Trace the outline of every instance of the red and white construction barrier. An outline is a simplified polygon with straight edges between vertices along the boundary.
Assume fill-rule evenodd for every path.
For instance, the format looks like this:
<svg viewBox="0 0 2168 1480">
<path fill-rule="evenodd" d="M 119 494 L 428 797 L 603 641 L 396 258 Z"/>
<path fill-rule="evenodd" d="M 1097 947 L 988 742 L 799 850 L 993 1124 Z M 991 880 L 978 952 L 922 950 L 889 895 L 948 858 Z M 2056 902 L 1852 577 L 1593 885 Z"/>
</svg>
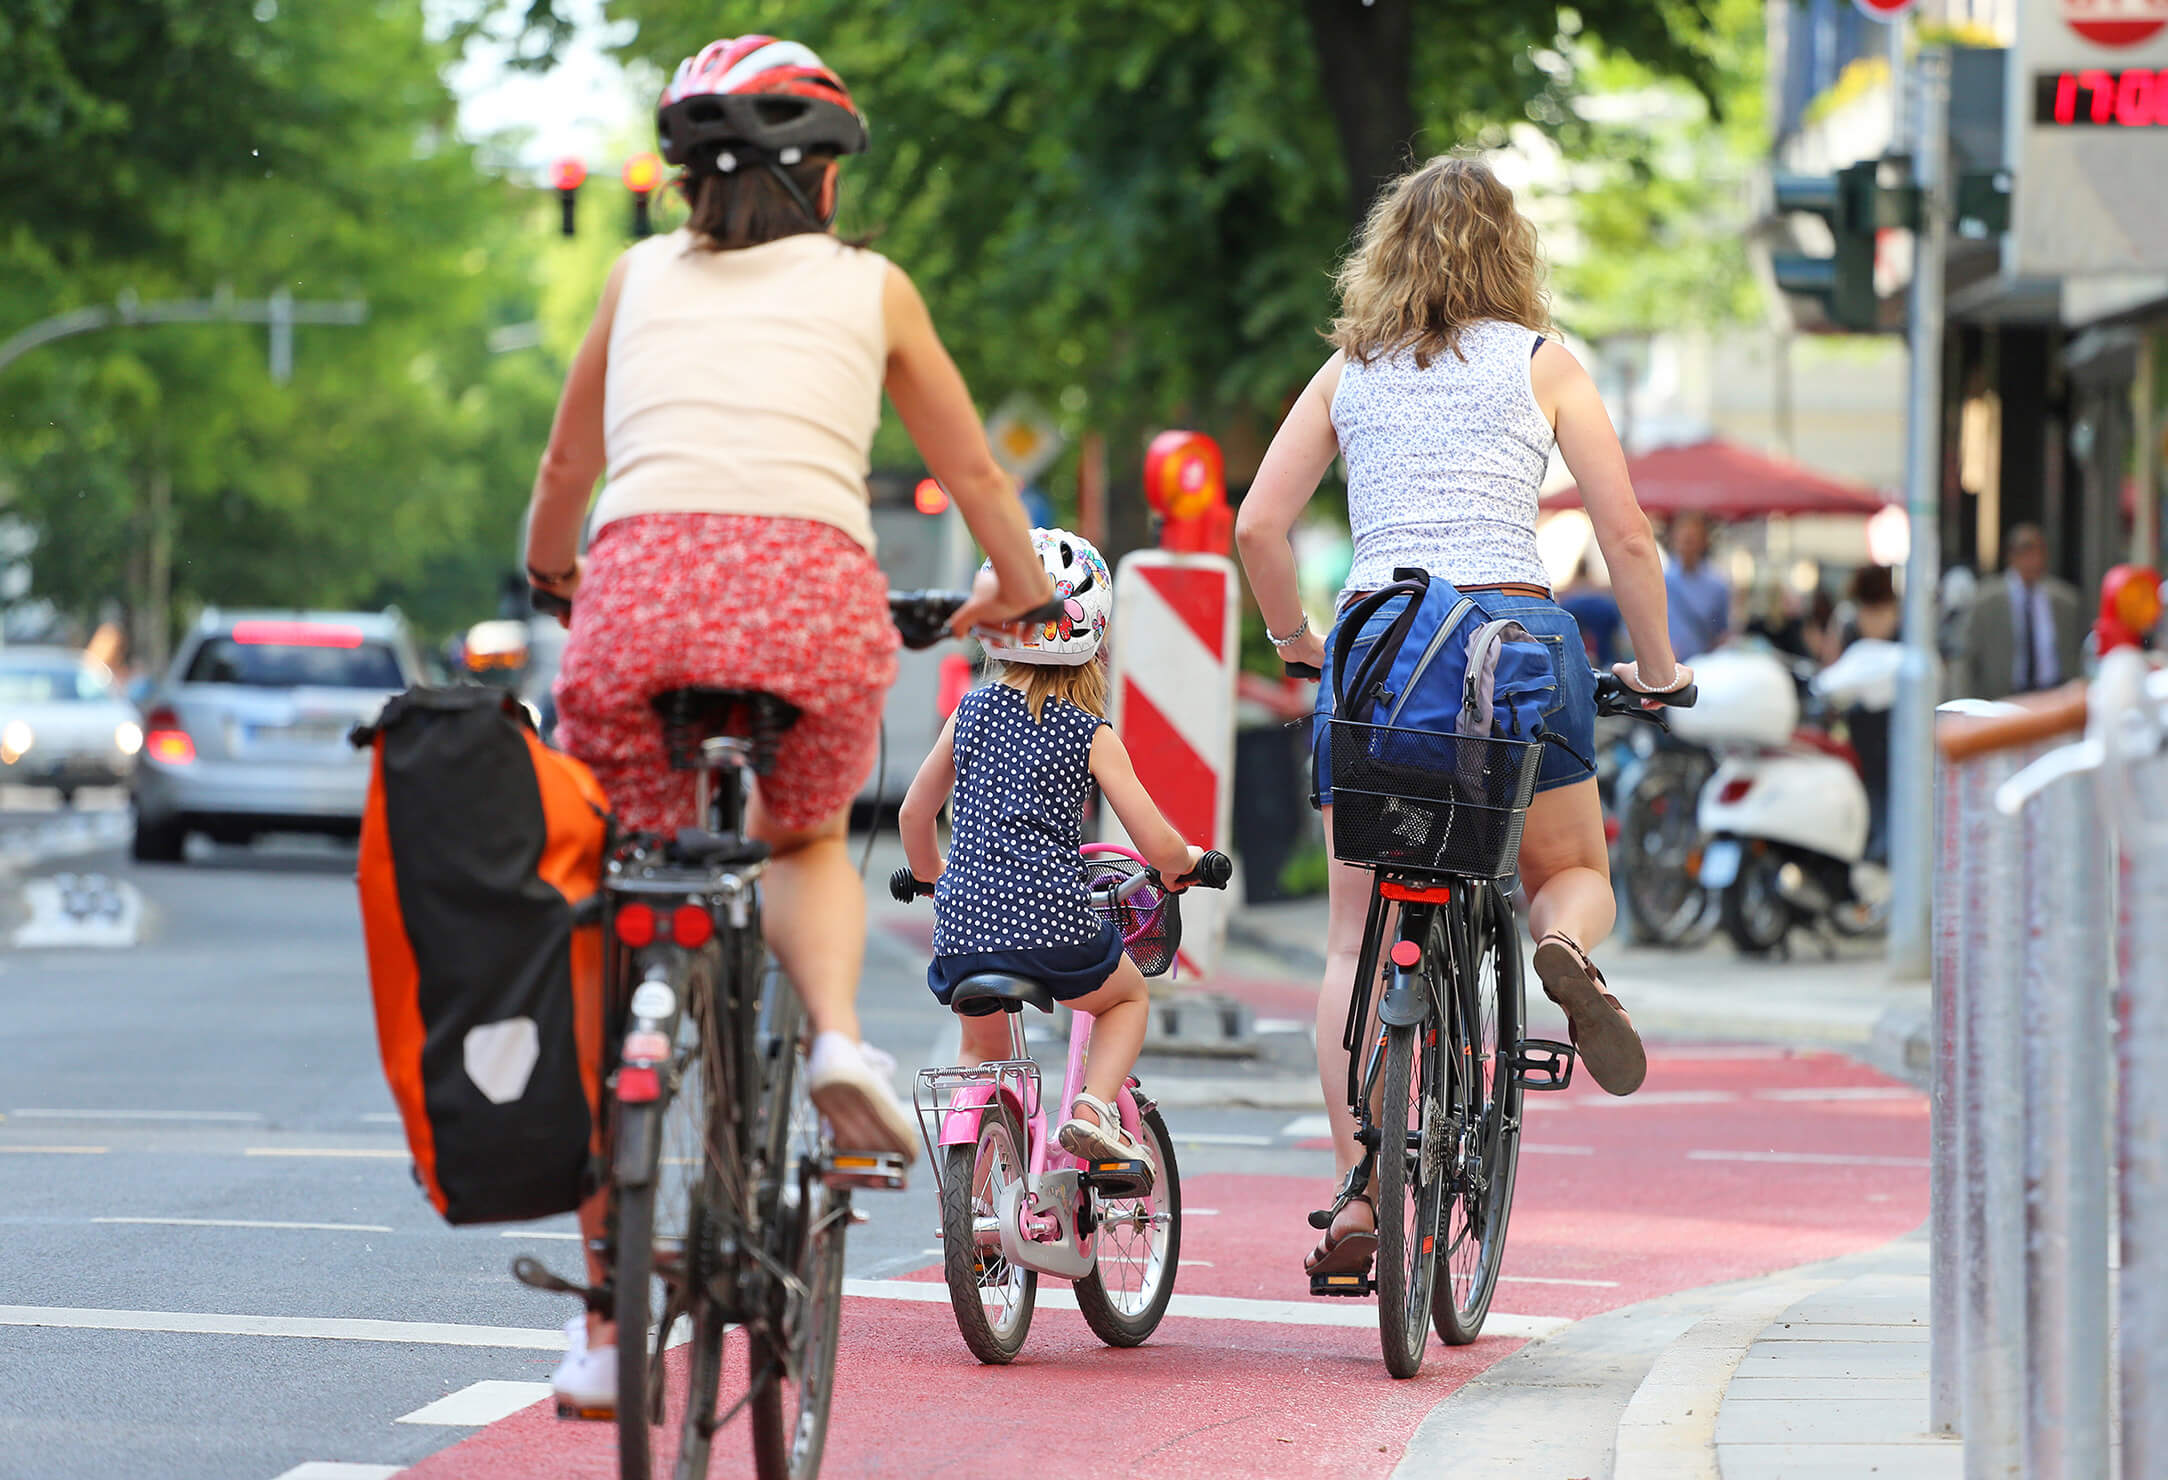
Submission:
<svg viewBox="0 0 2168 1480">
<path fill-rule="evenodd" d="M 1138 775 L 1171 823 L 1190 844 L 1230 852 L 1239 591 L 1234 563 L 1221 555 L 1133 552 L 1118 563 L 1110 638 L 1113 660 L 1112 723 L 1132 757 Z M 1216 966 L 1224 941 L 1230 902 L 1239 898 L 1239 878 L 1227 891 L 1193 890 L 1183 898 L 1183 942 L 1178 962 L 1184 974 L 1206 975 Z M 1111 814 L 1103 819 L 1102 832 L 1110 840 L 1127 841 Z"/>
</svg>

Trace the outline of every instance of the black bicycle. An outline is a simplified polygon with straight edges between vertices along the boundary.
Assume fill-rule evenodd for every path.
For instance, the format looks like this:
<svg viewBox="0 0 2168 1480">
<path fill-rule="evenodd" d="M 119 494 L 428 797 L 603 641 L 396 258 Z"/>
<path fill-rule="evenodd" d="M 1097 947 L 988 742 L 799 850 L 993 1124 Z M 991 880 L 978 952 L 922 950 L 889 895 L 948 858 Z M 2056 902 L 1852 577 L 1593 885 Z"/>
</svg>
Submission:
<svg viewBox="0 0 2168 1480">
<path fill-rule="evenodd" d="M 1370 1197 L 1377 1213 L 1378 1245 L 1373 1271 L 1313 1274 L 1313 1295 L 1379 1297 L 1380 1333 L 1387 1370 L 1399 1378 L 1419 1371 L 1431 1328 L 1449 1345 L 1467 1345 L 1478 1337 L 1495 1293 L 1514 1193 L 1524 1092 L 1566 1089 L 1576 1055 L 1570 1044 L 1526 1037 L 1524 982 L 1518 927 L 1507 895 L 1545 744 L 1387 727 L 1331 719 L 1328 741 L 1335 857 L 1373 870 L 1375 878 L 1343 1043 L 1350 1055 L 1347 1094 L 1363 1151 L 1331 1206 L 1309 1220 L 1322 1231 L 1353 1198 Z M 1597 712 L 1664 722 L 1612 675 L 1597 676 Z M 1691 686 L 1661 701 L 1687 707 L 1696 697 Z"/>
<path fill-rule="evenodd" d="M 653 698 L 673 766 L 695 772 L 699 826 L 625 837 L 611 852 L 601 893 L 606 955 L 606 1140 L 613 1193 L 602 1254 L 610 1275 L 606 1288 L 579 1287 L 522 1258 L 513 1273 L 533 1287 L 578 1295 L 617 1321 L 619 1470 L 626 1480 L 650 1480 L 654 1429 L 663 1422 L 663 1353 L 686 1343 L 689 1380 L 679 1426 L 676 1480 L 705 1477 L 714 1434 L 741 1412 L 749 1412 L 756 1473 L 764 1480 L 805 1480 L 820 1470 L 832 1397 L 852 1190 L 904 1186 L 904 1156 L 832 1146 L 798 1071 L 808 1035 L 798 996 L 768 960 L 760 929 L 759 883 L 770 849 L 743 831 L 748 780 L 767 771 L 798 712 L 774 694 L 686 687 Z M 890 613 L 908 647 L 932 647 L 967 598 L 962 592 L 889 593 Z M 745 1333 L 747 1386 L 727 1408 L 720 1407 L 725 1334 L 734 1325 Z M 537 591 L 537 610 L 570 612 L 562 599 Z M 1019 620 L 1052 620 L 1054 605 Z"/>
</svg>

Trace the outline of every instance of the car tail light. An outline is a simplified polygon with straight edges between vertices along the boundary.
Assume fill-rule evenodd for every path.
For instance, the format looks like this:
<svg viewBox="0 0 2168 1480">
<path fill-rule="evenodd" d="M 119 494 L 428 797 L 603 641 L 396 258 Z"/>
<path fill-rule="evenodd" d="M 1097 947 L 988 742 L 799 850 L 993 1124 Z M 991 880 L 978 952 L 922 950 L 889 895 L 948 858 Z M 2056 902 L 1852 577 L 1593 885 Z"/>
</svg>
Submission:
<svg viewBox="0 0 2168 1480">
<path fill-rule="evenodd" d="M 618 1100 L 622 1103 L 651 1103 L 660 1098 L 660 1080 L 656 1068 L 641 1066 L 626 1066 L 618 1070 L 616 1087 Z"/>
<path fill-rule="evenodd" d="M 687 949 L 695 949 L 707 943 L 714 934 L 713 920 L 702 906 L 688 903 L 678 907 L 671 915 L 671 935 L 676 944 Z"/>
<path fill-rule="evenodd" d="M 634 903 L 622 906 L 615 914 L 614 928 L 617 938 L 623 945 L 636 949 L 647 947 L 655 940 L 657 932 L 657 920 L 653 909 L 645 904 Z"/>
<path fill-rule="evenodd" d="M 1753 788 L 1754 778 L 1745 776 L 1731 778 L 1719 789 L 1718 800 L 1720 804 L 1729 805 L 1741 801 Z"/>
<path fill-rule="evenodd" d="M 189 765 L 196 759 L 196 749 L 193 740 L 182 726 L 177 712 L 170 707 L 162 706 L 147 715 L 144 727 L 143 750 L 151 759 L 170 765 Z"/>
</svg>

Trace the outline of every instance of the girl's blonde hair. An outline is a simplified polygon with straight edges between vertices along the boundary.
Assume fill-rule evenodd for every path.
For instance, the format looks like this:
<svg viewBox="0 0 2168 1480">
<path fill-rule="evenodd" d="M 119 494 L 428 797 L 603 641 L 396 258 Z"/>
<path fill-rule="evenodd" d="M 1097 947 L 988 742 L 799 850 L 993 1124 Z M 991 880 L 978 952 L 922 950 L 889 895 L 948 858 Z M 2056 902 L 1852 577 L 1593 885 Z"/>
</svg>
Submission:
<svg viewBox="0 0 2168 1480">
<path fill-rule="evenodd" d="M 1479 158 L 1447 154 L 1430 160 L 1388 186 L 1371 208 L 1353 249 L 1339 266 L 1335 279 L 1342 305 L 1328 338 L 1351 358 L 1366 364 L 1379 357 L 1410 350 L 1419 369 L 1447 351 L 1459 355 L 1459 333 L 1471 323 L 1492 318 L 1547 333 L 1553 330 L 1538 241 L 1532 224 L 1517 210 L 1512 193 Z"/>
<path fill-rule="evenodd" d="M 1041 718 L 1044 703 L 1051 697 L 1064 700 L 1099 718 L 1106 718 L 1109 683 L 1104 658 L 1096 657 L 1086 663 L 1071 666 L 1006 662 L 1000 664 L 999 680 L 1023 692 L 1029 710 L 1035 722 Z"/>
</svg>

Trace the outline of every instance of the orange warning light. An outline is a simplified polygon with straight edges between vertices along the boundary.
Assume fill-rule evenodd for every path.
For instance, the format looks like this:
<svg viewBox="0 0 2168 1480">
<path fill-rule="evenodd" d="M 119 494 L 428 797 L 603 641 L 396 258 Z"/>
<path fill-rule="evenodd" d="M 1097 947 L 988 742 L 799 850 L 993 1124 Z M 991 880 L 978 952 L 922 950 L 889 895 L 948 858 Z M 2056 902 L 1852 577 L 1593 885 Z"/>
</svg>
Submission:
<svg viewBox="0 0 2168 1480">
<path fill-rule="evenodd" d="M 663 165 L 658 156 L 650 152 L 643 152 L 628 159 L 623 166 L 622 179 L 628 190 L 638 195 L 650 194 L 662 181 Z"/>
<path fill-rule="evenodd" d="M 1192 431 L 1172 430 L 1157 434 L 1146 451 L 1145 488 L 1149 505 L 1171 523 L 1203 517 L 1209 509 L 1225 505 L 1225 477 L 1223 456 L 1217 443 L 1209 436 Z"/>
<path fill-rule="evenodd" d="M 584 162 L 572 156 L 556 160 L 551 167 L 551 184 L 560 191 L 576 190 L 585 180 L 587 172 Z"/>
<path fill-rule="evenodd" d="M 949 497 L 936 479 L 929 477 L 919 480 L 915 487 L 913 497 L 914 507 L 922 514 L 931 516 L 943 513 L 949 507 Z"/>
</svg>

